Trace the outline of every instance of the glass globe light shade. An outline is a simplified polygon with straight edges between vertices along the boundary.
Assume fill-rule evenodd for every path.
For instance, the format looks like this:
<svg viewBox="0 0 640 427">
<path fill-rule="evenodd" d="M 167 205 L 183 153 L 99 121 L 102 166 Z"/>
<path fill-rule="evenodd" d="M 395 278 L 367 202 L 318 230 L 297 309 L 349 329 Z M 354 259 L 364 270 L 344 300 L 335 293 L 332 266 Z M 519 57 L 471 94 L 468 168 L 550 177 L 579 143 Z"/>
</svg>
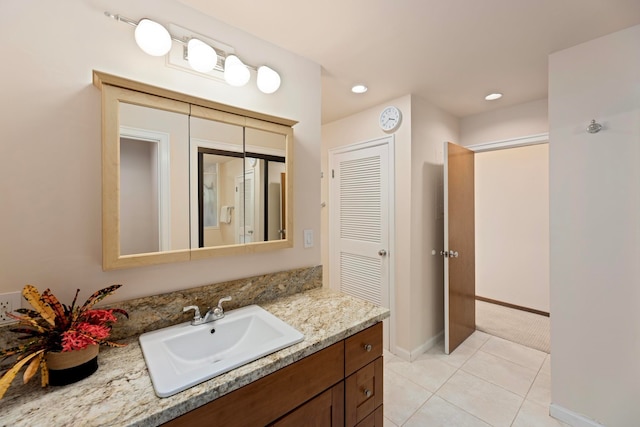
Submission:
<svg viewBox="0 0 640 427">
<path fill-rule="evenodd" d="M 270 68 L 266 66 L 259 66 L 257 73 L 257 85 L 260 91 L 266 94 L 270 94 L 273 93 L 279 89 L 281 82 L 280 76 L 277 72 Z"/>
<path fill-rule="evenodd" d="M 158 23 L 145 18 L 138 23 L 135 30 L 135 39 L 138 46 L 146 53 L 152 56 L 162 56 L 167 54 L 171 48 L 172 39 L 169 33 L 165 27 Z"/>
<path fill-rule="evenodd" d="M 229 85 L 236 86 L 243 86 L 249 81 L 250 77 L 250 71 L 246 66 L 236 55 L 230 55 L 225 58 L 224 75 L 225 80 Z"/>
<path fill-rule="evenodd" d="M 217 63 L 217 52 L 210 46 L 198 39 L 193 38 L 188 41 L 187 48 L 189 65 L 195 70 L 203 73 L 207 73 L 214 69 Z"/>
</svg>

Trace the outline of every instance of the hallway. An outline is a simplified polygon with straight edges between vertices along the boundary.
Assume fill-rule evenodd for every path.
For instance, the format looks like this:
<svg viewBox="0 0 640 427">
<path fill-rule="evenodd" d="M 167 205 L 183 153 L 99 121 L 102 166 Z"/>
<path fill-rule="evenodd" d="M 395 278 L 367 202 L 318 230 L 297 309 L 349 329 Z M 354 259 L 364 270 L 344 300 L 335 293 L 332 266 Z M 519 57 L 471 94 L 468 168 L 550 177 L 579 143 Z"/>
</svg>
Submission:
<svg viewBox="0 0 640 427">
<path fill-rule="evenodd" d="M 482 332 L 476 331 L 450 355 L 444 354 L 442 342 L 413 362 L 409 363 L 385 351 L 384 392 L 385 427 L 452 426 L 533 427 L 566 426 L 548 415 L 550 400 L 550 355 Z"/>
</svg>

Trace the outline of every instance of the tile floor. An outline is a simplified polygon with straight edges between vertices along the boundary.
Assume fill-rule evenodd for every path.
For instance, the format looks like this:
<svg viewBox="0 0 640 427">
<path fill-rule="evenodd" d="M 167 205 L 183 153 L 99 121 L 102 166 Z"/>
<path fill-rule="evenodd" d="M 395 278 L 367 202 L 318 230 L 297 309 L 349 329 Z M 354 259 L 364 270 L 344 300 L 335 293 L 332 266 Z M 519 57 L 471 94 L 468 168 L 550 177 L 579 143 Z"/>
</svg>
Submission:
<svg viewBox="0 0 640 427">
<path fill-rule="evenodd" d="M 550 401 L 550 355 L 482 332 L 477 331 L 449 355 L 444 354 L 442 343 L 421 356 L 411 364 L 385 351 L 384 384 L 384 427 L 396 427 L 441 426 L 446 427 L 501 426 L 526 427 L 567 426 L 547 414 Z"/>
</svg>

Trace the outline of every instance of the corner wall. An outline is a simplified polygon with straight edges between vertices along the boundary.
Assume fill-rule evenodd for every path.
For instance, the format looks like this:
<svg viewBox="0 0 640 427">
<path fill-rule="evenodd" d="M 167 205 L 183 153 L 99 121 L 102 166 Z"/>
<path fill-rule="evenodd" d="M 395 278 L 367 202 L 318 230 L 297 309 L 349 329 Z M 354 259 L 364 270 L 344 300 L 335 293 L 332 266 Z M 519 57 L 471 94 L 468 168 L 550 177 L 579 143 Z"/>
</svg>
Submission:
<svg viewBox="0 0 640 427">
<path fill-rule="evenodd" d="M 152 295 L 256 275 L 318 265 L 320 261 L 320 247 L 302 249 L 302 229 L 312 229 L 318 235 L 320 231 L 320 114 L 321 102 L 320 66 L 184 6 L 174 0 L 73 0 L 61 2 L 27 0 L 8 3 L 0 14 L 0 55 L 7 60 L 3 67 L 3 101 L 0 107 L 0 237 L 0 292 L 20 291 L 25 284 L 31 283 L 42 289 L 49 287 L 63 301 L 71 301 L 77 287 L 83 297 L 114 282 L 125 284 L 109 302 Z M 297 120 L 294 130 L 295 143 L 294 188 L 295 195 L 294 248 L 271 252 L 103 272 L 101 264 L 101 92 L 91 84 L 94 69 L 234 106 Z M 147 56 L 135 44 L 132 26 L 104 17 L 107 10 L 136 20 L 147 17 L 165 24 L 174 23 L 233 46 L 240 57 L 252 64 L 267 63 L 282 74 L 282 87 L 273 95 L 262 94 L 255 86 L 255 75 L 247 86 L 238 89 L 221 82 L 166 66 L 165 59 Z"/>
<path fill-rule="evenodd" d="M 548 99 L 539 100 L 502 108 L 487 112 L 465 117 L 460 120 L 460 144 L 464 146 L 493 142 L 527 136 L 536 135 L 548 132 L 549 127 L 548 120 Z"/>
<path fill-rule="evenodd" d="M 637 426 L 640 414 L 640 280 L 640 26 L 635 26 L 553 54 L 549 57 L 550 181 L 550 232 L 551 324 L 552 414 L 574 425 Z M 586 129 L 592 118 L 603 124 L 604 129 L 596 134 L 587 134 Z"/>
<path fill-rule="evenodd" d="M 329 264 L 330 260 L 329 249 L 329 175 L 328 166 L 329 160 L 328 153 L 330 149 L 367 141 L 387 136 L 379 127 L 379 114 L 386 105 L 396 105 L 402 112 L 402 124 L 394 134 L 395 142 L 395 156 L 396 164 L 411 164 L 411 128 L 412 124 L 411 103 L 411 96 L 407 95 L 368 109 L 348 117 L 322 126 L 322 169 L 324 178 L 322 180 L 322 201 L 327 204 L 322 210 L 322 257 L 324 286 L 338 288 L 329 281 Z M 391 308 L 396 330 L 391 335 L 396 337 L 389 343 L 392 352 L 396 346 L 408 347 L 410 342 L 411 319 L 409 310 L 399 308 L 410 307 L 410 256 L 408 243 L 411 233 L 410 229 L 411 177 L 409 168 L 399 170 L 396 166 L 395 175 L 395 217 L 396 249 L 393 258 L 395 262 L 395 306 Z"/>
<path fill-rule="evenodd" d="M 322 166 L 325 178 L 329 176 L 328 165 L 328 151 L 334 148 L 387 136 L 377 125 L 380 111 L 387 105 L 395 105 L 401 109 L 403 114 L 402 124 L 395 134 L 395 254 L 394 259 L 395 305 L 391 308 L 395 322 L 394 339 L 390 344 L 391 350 L 406 359 L 414 358 L 435 344 L 443 329 L 443 258 L 430 255 L 433 248 L 440 250 L 443 243 L 443 219 L 436 206 L 436 200 L 442 201 L 443 142 L 458 140 L 458 120 L 422 99 L 407 95 L 334 122 L 322 125 Z M 322 250 L 325 286 L 333 286 L 329 283 L 328 222 L 328 179 L 324 178 L 322 186 L 322 195 L 327 204 L 322 213 Z"/>
<path fill-rule="evenodd" d="M 445 142 L 459 143 L 459 120 L 435 106 L 425 99 L 413 96 L 412 103 L 411 173 L 412 177 L 411 200 L 411 227 L 410 231 L 411 245 L 410 255 L 411 259 L 411 310 L 412 338 L 408 349 L 411 353 L 410 358 L 413 359 L 434 345 L 444 331 L 444 259 L 438 254 L 444 247 L 444 204 L 443 187 L 444 159 L 443 154 Z M 437 254 L 432 256 L 432 250 Z"/>
</svg>

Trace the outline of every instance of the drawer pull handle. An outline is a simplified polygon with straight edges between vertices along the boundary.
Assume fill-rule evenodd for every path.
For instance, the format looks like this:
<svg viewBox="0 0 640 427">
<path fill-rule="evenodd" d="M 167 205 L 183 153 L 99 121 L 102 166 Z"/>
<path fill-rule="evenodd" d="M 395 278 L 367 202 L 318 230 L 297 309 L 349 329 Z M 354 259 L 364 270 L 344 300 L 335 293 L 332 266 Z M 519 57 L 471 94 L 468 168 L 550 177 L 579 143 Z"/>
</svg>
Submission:
<svg viewBox="0 0 640 427">
<path fill-rule="evenodd" d="M 365 344 L 363 347 L 366 352 L 371 352 L 372 348 L 372 345 L 370 344 Z"/>
<path fill-rule="evenodd" d="M 368 398 L 372 396 L 372 394 L 371 390 L 367 389 L 364 389 L 364 395 Z"/>
</svg>

